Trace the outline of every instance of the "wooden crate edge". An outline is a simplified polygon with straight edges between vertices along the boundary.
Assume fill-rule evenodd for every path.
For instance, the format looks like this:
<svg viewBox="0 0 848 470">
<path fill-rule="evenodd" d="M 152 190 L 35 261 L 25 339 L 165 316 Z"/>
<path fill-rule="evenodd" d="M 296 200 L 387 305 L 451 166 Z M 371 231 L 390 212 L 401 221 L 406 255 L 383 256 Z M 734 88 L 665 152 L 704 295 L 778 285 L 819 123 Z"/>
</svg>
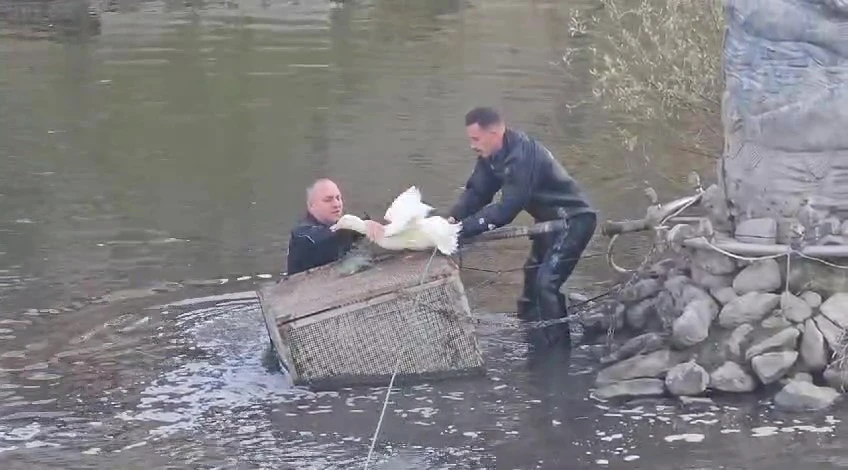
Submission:
<svg viewBox="0 0 848 470">
<path fill-rule="evenodd" d="M 291 354 L 291 351 L 288 346 L 283 340 L 277 327 L 277 317 L 275 309 L 270 305 L 268 305 L 264 292 L 268 289 L 272 288 L 284 280 L 275 283 L 271 283 L 261 286 L 257 289 L 257 295 L 259 299 L 260 308 L 269 337 L 274 347 L 277 356 L 295 384 L 300 379 Z"/>
</svg>

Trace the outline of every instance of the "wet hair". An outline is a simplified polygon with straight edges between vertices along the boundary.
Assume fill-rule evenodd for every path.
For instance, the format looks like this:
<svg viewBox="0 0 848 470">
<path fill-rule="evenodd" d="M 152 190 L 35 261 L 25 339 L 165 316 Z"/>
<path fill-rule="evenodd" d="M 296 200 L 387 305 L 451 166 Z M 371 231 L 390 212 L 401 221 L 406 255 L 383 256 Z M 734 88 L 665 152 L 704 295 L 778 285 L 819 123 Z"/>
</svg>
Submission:
<svg viewBox="0 0 848 470">
<path fill-rule="evenodd" d="M 503 121 L 500 115 L 494 108 L 488 107 L 475 107 L 466 113 L 465 118 L 465 125 L 468 126 L 475 124 L 482 128 L 486 128 L 496 124 L 499 124 Z"/>
</svg>

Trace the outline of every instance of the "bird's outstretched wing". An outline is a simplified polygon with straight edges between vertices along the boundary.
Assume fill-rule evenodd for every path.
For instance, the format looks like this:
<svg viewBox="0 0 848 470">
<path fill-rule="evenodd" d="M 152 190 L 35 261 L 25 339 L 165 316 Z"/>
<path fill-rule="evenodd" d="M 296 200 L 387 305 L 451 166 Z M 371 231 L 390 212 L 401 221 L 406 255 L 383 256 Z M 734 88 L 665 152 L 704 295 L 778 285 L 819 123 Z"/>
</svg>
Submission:
<svg viewBox="0 0 848 470">
<path fill-rule="evenodd" d="M 414 185 L 397 196 L 385 213 L 384 219 L 390 223 L 385 227 L 384 236 L 390 236 L 397 233 L 402 230 L 410 223 L 415 220 L 425 218 L 434 208 L 422 202 L 420 192 Z"/>
</svg>

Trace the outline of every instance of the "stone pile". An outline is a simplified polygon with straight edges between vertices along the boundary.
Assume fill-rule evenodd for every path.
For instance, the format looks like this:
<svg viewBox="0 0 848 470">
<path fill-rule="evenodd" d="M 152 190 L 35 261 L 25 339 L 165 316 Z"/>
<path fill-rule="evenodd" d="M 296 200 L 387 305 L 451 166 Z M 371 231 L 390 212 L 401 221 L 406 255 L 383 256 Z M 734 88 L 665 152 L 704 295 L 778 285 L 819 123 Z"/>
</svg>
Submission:
<svg viewBox="0 0 848 470">
<path fill-rule="evenodd" d="M 632 279 L 616 296 L 582 318 L 585 331 L 615 330 L 618 339 L 624 334 L 629 338 L 613 348 L 601 360 L 603 367 L 597 376 L 595 395 L 600 398 L 657 395 L 696 396 L 714 392 L 745 393 L 761 390 L 780 389 L 773 399 L 778 406 L 793 410 L 823 409 L 833 403 L 848 386 L 848 360 L 841 360 L 848 345 L 848 287 L 843 291 L 833 291 L 840 283 L 823 283 L 815 277 L 822 274 L 810 265 L 816 261 L 792 258 L 788 272 L 785 257 L 749 261 L 733 258 L 713 249 L 682 248 L 668 251 L 669 255 Z"/>
</svg>

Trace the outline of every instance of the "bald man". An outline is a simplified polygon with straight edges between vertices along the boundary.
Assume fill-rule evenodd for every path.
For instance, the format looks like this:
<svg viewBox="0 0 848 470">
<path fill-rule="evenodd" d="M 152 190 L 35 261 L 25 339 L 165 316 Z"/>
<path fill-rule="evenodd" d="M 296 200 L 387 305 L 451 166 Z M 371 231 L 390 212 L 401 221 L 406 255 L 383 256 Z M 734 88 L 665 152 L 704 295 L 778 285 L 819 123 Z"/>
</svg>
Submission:
<svg viewBox="0 0 848 470">
<path fill-rule="evenodd" d="M 290 275 L 333 262 L 341 258 L 352 248 L 353 244 L 362 238 L 361 234 L 347 230 L 332 231 L 328 228 L 338 221 L 344 211 L 342 195 L 336 183 L 326 178 L 320 178 L 307 188 L 307 212 L 291 232 L 287 257 L 287 273 Z M 379 224 L 366 219 L 369 231 L 368 239 L 373 239 Z"/>
</svg>

